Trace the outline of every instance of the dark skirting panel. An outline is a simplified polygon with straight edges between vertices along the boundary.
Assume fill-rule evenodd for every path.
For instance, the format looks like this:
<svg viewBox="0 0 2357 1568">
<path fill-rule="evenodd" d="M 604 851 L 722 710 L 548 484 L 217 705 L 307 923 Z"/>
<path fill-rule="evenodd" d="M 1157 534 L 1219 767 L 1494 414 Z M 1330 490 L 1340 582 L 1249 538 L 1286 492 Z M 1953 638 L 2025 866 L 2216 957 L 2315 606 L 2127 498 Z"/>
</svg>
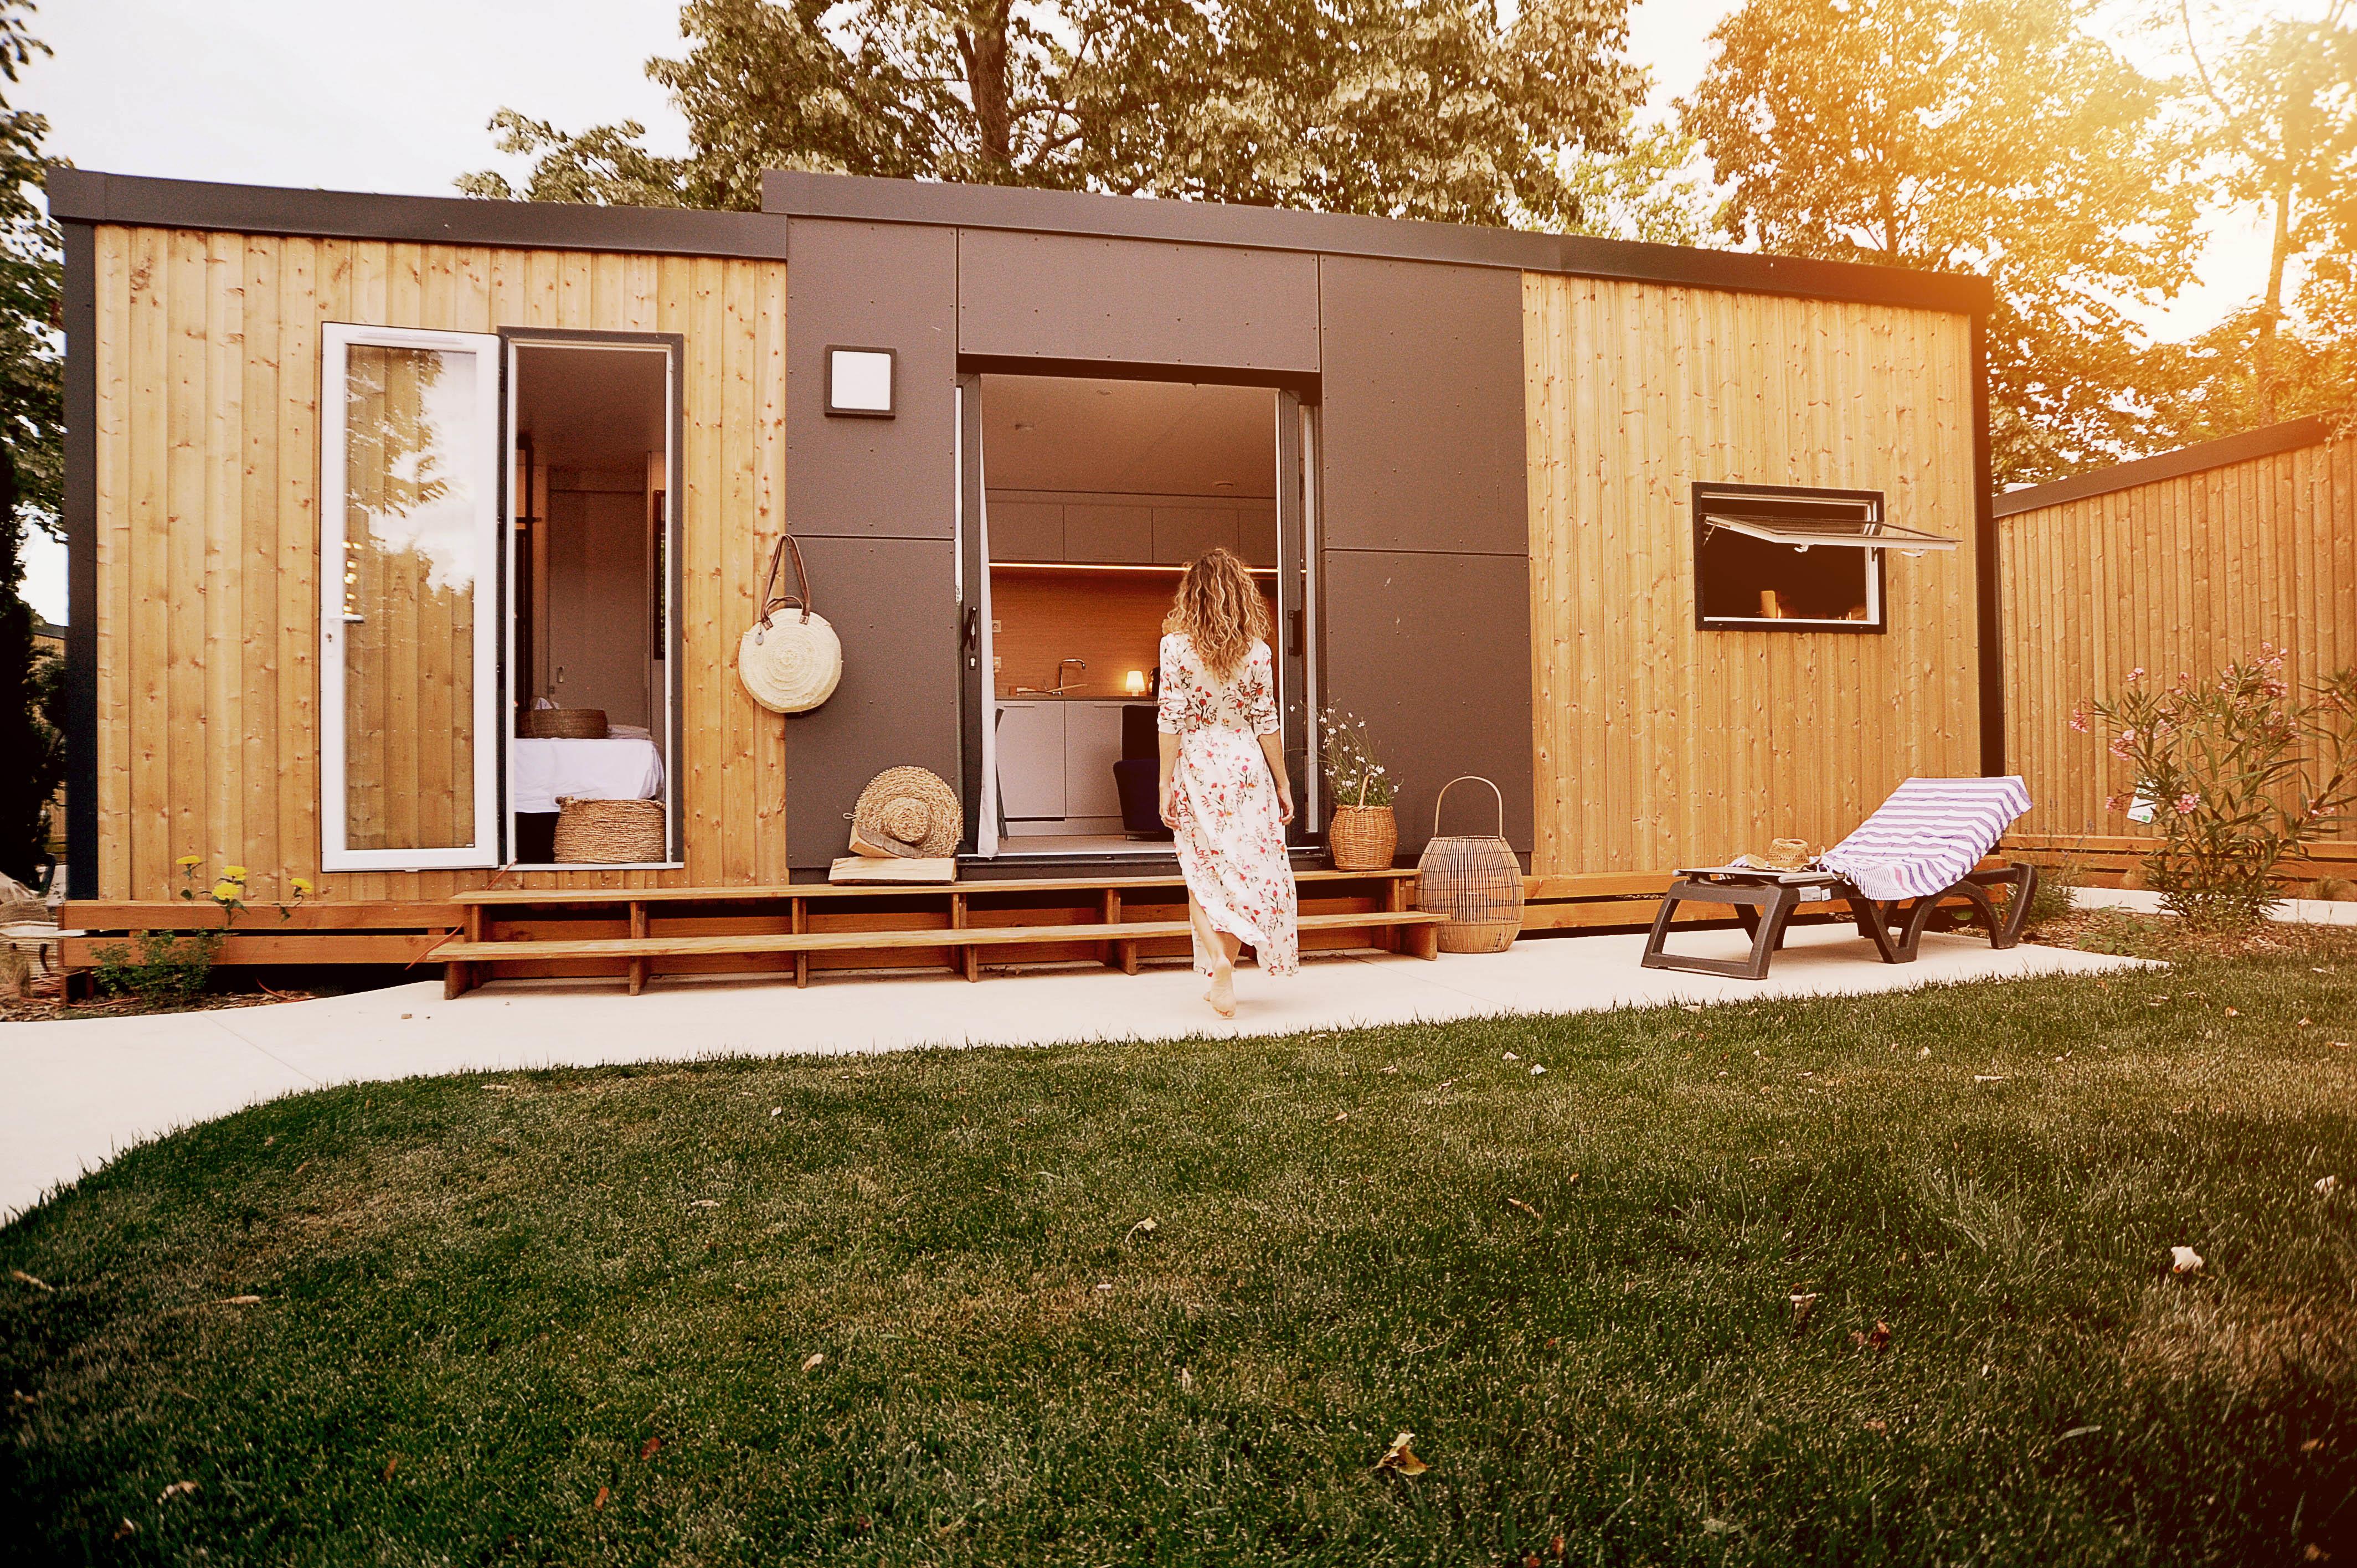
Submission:
<svg viewBox="0 0 2357 1568">
<path fill-rule="evenodd" d="M 1451 777 L 1473 773 L 1493 780 L 1504 797 L 1506 838 L 1517 851 L 1528 853 L 1533 843 L 1533 743 L 1527 556 L 1329 551 L 1323 555 L 1327 702 L 1365 718 L 1400 790 L 1396 806 L 1401 854 L 1417 854 L 1432 832 L 1434 798 Z M 1490 832 L 1495 808 L 1487 791 L 1465 787 L 1449 796 L 1446 833 Z"/>
<path fill-rule="evenodd" d="M 843 679 L 830 699 L 815 711 L 778 721 L 786 724 L 787 861 L 795 871 L 824 868 L 847 851 L 848 816 L 864 785 L 885 768 L 921 765 L 954 784 L 960 777 L 958 607 L 952 593 L 954 567 L 952 540 L 805 538 L 801 541 L 820 610 L 834 626 L 843 645 Z"/>
</svg>

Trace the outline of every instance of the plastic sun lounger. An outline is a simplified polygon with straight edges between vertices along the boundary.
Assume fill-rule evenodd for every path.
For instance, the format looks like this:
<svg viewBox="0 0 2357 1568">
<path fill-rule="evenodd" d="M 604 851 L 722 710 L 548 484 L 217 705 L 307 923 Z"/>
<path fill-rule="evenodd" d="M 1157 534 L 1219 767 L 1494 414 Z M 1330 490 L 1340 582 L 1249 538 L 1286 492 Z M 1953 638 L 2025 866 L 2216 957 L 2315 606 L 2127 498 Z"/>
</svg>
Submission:
<svg viewBox="0 0 2357 1568">
<path fill-rule="evenodd" d="M 2037 883 L 2036 867 L 2022 863 L 1986 872 L 1974 869 L 2030 802 L 2018 777 L 1989 779 L 1914 779 L 1907 781 L 1852 834 L 1822 857 L 1819 869 L 1788 872 L 1730 866 L 1680 869 L 1663 897 L 1641 961 L 1642 966 L 1755 980 L 1764 979 L 1793 914 L 1810 899 L 1842 899 L 1884 962 L 1914 962 L 1922 935 L 1953 899 L 1968 902 L 1996 950 L 2017 945 Z M 1748 959 L 1729 960 L 1676 955 L 1664 950 L 1676 909 L 1684 901 L 1731 906 L 1753 944 Z M 1990 890 L 2004 886 L 2014 889 L 2002 914 L 1990 898 Z"/>
</svg>

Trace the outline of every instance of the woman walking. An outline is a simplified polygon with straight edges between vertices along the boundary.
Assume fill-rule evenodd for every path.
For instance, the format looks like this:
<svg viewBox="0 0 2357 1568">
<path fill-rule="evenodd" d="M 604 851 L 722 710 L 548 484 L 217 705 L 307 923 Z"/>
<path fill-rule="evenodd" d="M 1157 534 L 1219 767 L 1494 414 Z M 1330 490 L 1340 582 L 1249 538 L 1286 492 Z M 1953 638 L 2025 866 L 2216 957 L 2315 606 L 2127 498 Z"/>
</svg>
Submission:
<svg viewBox="0 0 2357 1568">
<path fill-rule="evenodd" d="M 1195 970 L 1211 981 L 1205 998 L 1222 1017 L 1234 1016 L 1233 966 L 1243 945 L 1251 944 L 1263 972 L 1286 977 L 1297 970 L 1297 895 L 1284 836 L 1295 809 L 1282 751 L 1266 603 L 1238 556 L 1216 546 L 1188 567 L 1165 623 L 1159 655 L 1159 800 L 1161 821 L 1174 831 L 1178 861 L 1188 886 Z"/>
</svg>

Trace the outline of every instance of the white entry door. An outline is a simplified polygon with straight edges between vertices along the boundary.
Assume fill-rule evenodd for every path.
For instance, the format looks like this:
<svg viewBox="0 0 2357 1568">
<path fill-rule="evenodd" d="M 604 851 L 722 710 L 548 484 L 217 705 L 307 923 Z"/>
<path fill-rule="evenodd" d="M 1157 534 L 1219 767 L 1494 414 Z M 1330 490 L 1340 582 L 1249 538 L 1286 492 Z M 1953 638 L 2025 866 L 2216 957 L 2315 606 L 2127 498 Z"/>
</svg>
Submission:
<svg viewBox="0 0 2357 1568">
<path fill-rule="evenodd" d="M 322 868 L 332 871 L 490 866 L 498 863 L 499 339 L 494 335 L 327 325 L 323 328 L 320 610 Z"/>
</svg>

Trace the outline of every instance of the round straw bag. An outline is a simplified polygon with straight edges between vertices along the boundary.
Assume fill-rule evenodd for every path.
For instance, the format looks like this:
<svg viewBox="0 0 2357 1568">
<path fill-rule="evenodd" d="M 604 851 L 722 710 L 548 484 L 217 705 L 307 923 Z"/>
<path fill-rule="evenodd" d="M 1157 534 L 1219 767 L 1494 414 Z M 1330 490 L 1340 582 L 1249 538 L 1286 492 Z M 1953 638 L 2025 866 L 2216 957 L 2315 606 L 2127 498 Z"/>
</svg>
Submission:
<svg viewBox="0 0 2357 1568">
<path fill-rule="evenodd" d="M 797 543 L 790 534 L 781 537 L 771 557 L 764 586 L 762 615 L 741 639 L 738 653 L 739 676 L 755 701 L 770 711 L 788 714 L 807 712 L 822 704 L 834 693 L 843 671 L 840 640 L 829 622 L 811 609 L 808 576 Z M 777 594 L 782 563 L 791 553 L 798 592 L 783 597 Z"/>
<path fill-rule="evenodd" d="M 1391 805 L 1371 806 L 1363 802 L 1370 777 L 1362 771 L 1361 799 L 1358 804 L 1338 804 L 1331 809 L 1328 827 L 1329 855 L 1335 869 L 1358 871 L 1386 870 L 1392 867 L 1397 846 L 1396 817 Z"/>
<path fill-rule="evenodd" d="M 1434 833 L 1418 862 L 1418 909 L 1446 917 L 1437 934 L 1440 950 L 1455 953 L 1496 953 L 1510 948 L 1521 929 L 1524 901 L 1524 886 L 1520 865 L 1502 833 L 1503 796 L 1492 781 L 1475 776 L 1460 776 L 1443 787 L 1436 801 Z M 1450 788 L 1469 780 L 1491 787 L 1497 800 L 1499 831 L 1495 835 L 1442 837 L 1439 833 L 1441 807 Z"/>
<path fill-rule="evenodd" d="M 864 789 L 852 812 L 852 847 L 856 853 L 907 857 L 942 857 L 954 854 L 963 832 L 963 806 L 957 795 L 941 777 L 921 767 L 905 766 L 885 770 Z"/>
<path fill-rule="evenodd" d="M 520 717 L 518 730 L 520 738 L 546 739 L 606 739 L 609 734 L 608 716 L 603 709 L 550 707 L 525 709 Z"/>
<path fill-rule="evenodd" d="M 555 862 L 623 864 L 658 862 L 665 858 L 665 811 L 662 801 L 651 800 L 600 800 L 564 797 L 559 799 L 559 816 L 553 833 L 553 858 Z"/>
</svg>

